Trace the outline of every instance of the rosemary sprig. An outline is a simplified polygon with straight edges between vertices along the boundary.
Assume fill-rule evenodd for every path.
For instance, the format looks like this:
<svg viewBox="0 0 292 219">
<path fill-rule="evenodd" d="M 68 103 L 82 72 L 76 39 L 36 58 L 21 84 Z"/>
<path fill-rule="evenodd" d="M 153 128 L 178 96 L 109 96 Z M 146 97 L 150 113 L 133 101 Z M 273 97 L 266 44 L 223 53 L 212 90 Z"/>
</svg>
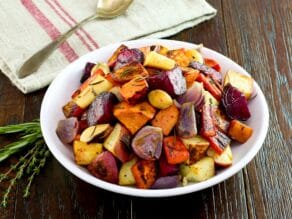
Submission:
<svg viewBox="0 0 292 219">
<path fill-rule="evenodd" d="M 39 174 L 40 170 L 43 168 L 50 153 L 48 149 L 45 144 L 41 131 L 39 120 L 36 120 L 32 122 L 19 124 L 15 125 L 11 125 L 0 127 L 0 134 L 11 134 L 18 133 L 21 137 L 16 141 L 11 143 L 1 148 L 0 149 L 0 162 L 17 153 L 23 151 L 21 150 L 27 149 L 26 154 L 20 157 L 18 161 L 15 164 L 11 165 L 9 170 L 4 173 L 0 173 L 0 182 L 5 180 L 9 180 L 9 184 L 4 192 L 0 206 L 6 207 L 12 188 L 16 185 L 17 181 L 27 176 L 28 183 L 24 190 L 24 194 L 23 197 L 28 197 L 30 188 L 35 176 Z M 14 176 L 10 177 L 14 172 Z"/>
</svg>

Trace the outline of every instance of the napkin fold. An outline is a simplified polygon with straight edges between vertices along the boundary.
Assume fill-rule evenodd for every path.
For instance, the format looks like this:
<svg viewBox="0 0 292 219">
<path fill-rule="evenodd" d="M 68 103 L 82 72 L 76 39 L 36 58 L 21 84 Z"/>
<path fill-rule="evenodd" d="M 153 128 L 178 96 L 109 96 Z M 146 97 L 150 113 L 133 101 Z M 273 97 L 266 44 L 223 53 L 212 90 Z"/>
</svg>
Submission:
<svg viewBox="0 0 292 219">
<path fill-rule="evenodd" d="M 136 38 L 161 38 L 169 36 L 179 32 L 184 29 L 194 26 L 215 16 L 217 11 L 204 0 L 135 0 L 129 8 L 126 13 L 114 19 L 108 20 L 94 20 L 87 24 L 73 35 L 54 52 L 40 68 L 40 69 L 31 75 L 23 79 L 19 79 L 17 73 L 22 64 L 37 51 L 66 31 L 80 21 L 95 13 L 97 0 L 18 0 L 16 1 L 0 1 L 0 69 L 11 81 L 16 87 L 24 93 L 28 93 L 47 86 L 64 67 L 79 57 L 93 50 L 111 43 L 124 41 Z"/>
</svg>

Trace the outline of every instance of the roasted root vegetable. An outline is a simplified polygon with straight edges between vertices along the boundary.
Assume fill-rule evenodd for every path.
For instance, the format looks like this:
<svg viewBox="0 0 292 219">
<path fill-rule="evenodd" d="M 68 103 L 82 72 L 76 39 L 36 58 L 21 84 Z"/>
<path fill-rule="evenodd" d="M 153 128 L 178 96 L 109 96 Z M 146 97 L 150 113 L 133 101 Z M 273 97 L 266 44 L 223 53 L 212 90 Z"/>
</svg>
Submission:
<svg viewBox="0 0 292 219">
<path fill-rule="evenodd" d="M 109 59 L 108 62 L 107 61 L 109 67 L 112 68 L 114 67 L 117 61 L 117 58 L 119 54 L 123 49 L 127 48 L 126 46 L 122 44 L 122 45 L 118 47 Z"/>
<path fill-rule="evenodd" d="M 177 175 L 179 170 L 178 165 L 174 164 L 169 164 L 166 159 L 163 153 L 160 157 L 159 162 L 159 176 L 164 176 Z"/>
<path fill-rule="evenodd" d="M 73 100 L 80 108 L 85 108 L 91 104 L 95 98 L 95 97 L 101 93 L 109 90 L 109 89 L 114 85 L 110 82 L 104 77 L 98 74 L 94 80 L 88 84 L 88 86 L 83 90 L 82 90 L 80 94 L 76 96 Z"/>
<path fill-rule="evenodd" d="M 114 116 L 123 124 L 124 124 L 127 129 L 133 134 L 134 134 L 143 126 L 150 120 L 154 117 L 155 113 L 155 108 L 152 107 L 148 102 L 144 102 L 133 105 L 126 102 L 121 102 L 114 107 Z"/>
<path fill-rule="evenodd" d="M 203 135 L 205 137 L 211 137 L 216 135 L 216 129 L 214 121 L 213 110 L 211 105 L 207 103 L 205 103 L 202 108 L 201 121 L 201 135 Z"/>
<path fill-rule="evenodd" d="M 195 69 L 189 68 L 182 68 L 183 74 L 185 78 L 187 86 L 187 88 L 191 87 L 194 82 L 197 78 L 200 72 L 198 72 L 200 71 Z"/>
<path fill-rule="evenodd" d="M 204 58 L 204 61 L 205 65 L 206 65 L 212 68 L 218 72 L 222 71 L 221 70 L 221 68 L 219 64 L 216 60 L 208 58 Z"/>
<path fill-rule="evenodd" d="M 143 159 L 146 160 L 155 160 L 159 159 L 162 149 L 162 142 L 163 138 L 162 129 L 158 127 L 148 126 L 146 126 L 139 130 L 135 136 L 132 141 L 132 148 L 134 152 L 138 157 Z"/>
<path fill-rule="evenodd" d="M 167 52 L 167 56 L 176 62 L 179 66 L 183 66 L 184 67 L 188 66 L 191 61 L 192 61 L 192 57 L 191 57 L 186 54 L 186 50 L 183 48 L 181 48 L 179 49 L 174 50 L 170 50 Z"/>
<path fill-rule="evenodd" d="M 65 105 L 64 105 L 62 109 L 65 116 L 65 117 L 69 118 L 70 117 L 81 117 L 82 115 L 85 111 L 86 110 L 78 106 L 75 102 L 71 100 L 72 101 L 70 101 Z"/>
<path fill-rule="evenodd" d="M 196 162 L 202 158 L 206 156 L 206 153 L 209 147 L 209 142 L 205 139 L 198 135 L 197 135 L 194 137 L 185 139 L 183 138 L 181 139 L 185 146 L 187 147 L 190 154 L 190 158 L 189 159 L 186 163 L 188 164 L 192 164 Z"/>
<path fill-rule="evenodd" d="M 244 143 L 252 136 L 253 130 L 252 128 L 248 126 L 237 120 L 232 120 L 230 123 L 228 130 L 228 135 L 233 139 L 239 142 Z"/>
<path fill-rule="evenodd" d="M 205 138 L 209 141 L 211 148 L 212 148 L 217 152 L 215 153 L 222 154 L 225 148 L 229 145 L 230 145 L 231 139 L 226 135 L 222 132 L 218 130 L 216 130 L 216 135 L 211 137 L 207 137 Z"/>
<path fill-rule="evenodd" d="M 173 136 L 168 136 L 170 137 L 165 137 L 163 140 L 163 148 L 165 153 L 166 159 L 169 164 L 179 164 L 184 162 L 188 160 L 189 158 L 189 153 L 187 149 L 179 137 Z"/>
<path fill-rule="evenodd" d="M 189 49 L 185 51 L 186 55 L 191 59 L 191 61 L 197 62 L 202 64 L 204 63 L 204 59 L 202 55 L 199 51 L 198 49 Z M 199 46 L 201 46 L 200 44 Z"/>
<path fill-rule="evenodd" d="M 222 93 L 220 89 L 218 88 L 214 82 L 215 81 L 211 78 L 206 76 L 204 76 L 201 72 L 198 77 L 196 79 L 197 81 L 202 82 L 205 89 L 210 92 L 215 99 L 219 101 L 221 100 Z"/>
<path fill-rule="evenodd" d="M 222 132 L 227 133 L 228 131 L 228 129 L 230 125 L 230 121 L 227 117 L 222 111 L 219 107 L 212 107 L 213 109 L 213 116 L 214 120 L 213 120 L 217 129 L 218 129 Z"/>
<path fill-rule="evenodd" d="M 109 92 L 103 92 L 98 95 L 90 105 L 87 111 L 87 121 L 89 126 L 93 126 L 97 124 L 101 124 L 113 122 L 114 121 L 113 110 L 114 106 L 118 101 L 116 97 L 113 93 Z"/>
<path fill-rule="evenodd" d="M 175 61 L 169 58 L 154 51 L 151 51 L 146 55 L 144 63 L 144 66 L 152 67 L 165 70 L 170 70 L 174 68 L 175 66 Z"/>
<path fill-rule="evenodd" d="M 183 76 L 181 69 L 178 67 L 175 68 L 168 71 L 163 71 L 160 73 L 149 76 L 148 81 L 149 86 L 151 90 L 157 89 L 161 89 L 165 91 L 171 96 L 181 95 L 182 94 L 186 92 L 186 81 L 184 77 Z"/>
<path fill-rule="evenodd" d="M 91 163 L 95 157 L 103 151 L 103 149 L 102 144 L 98 143 L 92 143 L 88 144 L 84 142 L 80 141 L 74 141 L 73 144 L 73 148 L 75 160 L 76 163 L 80 165 L 87 165 Z"/>
<path fill-rule="evenodd" d="M 243 120 L 244 121 L 250 118 L 250 114 L 246 98 L 245 97 L 242 92 L 241 92 L 230 84 L 229 84 L 224 87 L 221 103 L 225 112 L 227 116 L 231 119 Z"/>
<path fill-rule="evenodd" d="M 199 182 L 204 181 L 214 176 L 215 174 L 215 163 L 213 158 L 209 157 L 205 157 L 191 165 L 181 164 L 180 167 L 180 173 L 183 178 L 183 185 L 185 185 L 189 182 Z"/>
<path fill-rule="evenodd" d="M 133 62 L 128 64 L 127 64 L 116 70 L 112 73 L 111 72 L 112 77 L 116 82 L 123 83 L 127 82 L 131 80 L 135 77 L 137 76 L 146 77 L 148 76 L 148 72 L 146 70 L 143 66 L 143 65 L 137 62 Z"/>
<path fill-rule="evenodd" d="M 103 146 L 122 162 L 127 162 L 130 158 L 130 152 L 131 136 L 128 130 L 124 127 L 121 124 L 117 123 L 110 134 L 105 140 Z"/>
<path fill-rule="evenodd" d="M 245 95 L 246 99 L 248 99 L 251 97 L 253 90 L 253 79 L 250 77 L 236 72 L 231 70 L 229 70 L 226 74 L 224 78 L 224 86 L 228 85 L 229 84 L 236 88 Z"/>
<path fill-rule="evenodd" d="M 160 110 L 155 116 L 153 120 L 151 122 L 152 125 L 156 127 L 160 127 L 161 128 L 163 133 L 165 136 L 169 135 L 172 130 L 177 122 L 178 120 L 179 115 L 179 111 L 175 105 L 174 104 L 169 107 L 165 109 Z"/>
<path fill-rule="evenodd" d="M 157 168 L 155 162 L 156 161 L 148 160 L 139 160 L 133 165 L 132 170 L 132 172 L 136 182 L 136 186 L 139 188 L 143 189 L 147 189 L 151 187 L 155 181 L 157 176 Z"/>
<path fill-rule="evenodd" d="M 135 179 L 133 175 L 132 170 L 133 164 L 134 166 L 137 161 L 137 159 L 135 156 L 134 158 L 127 162 L 122 164 L 122 165 L 119 172 L 119 185 L 127 185 L 127 186 L 131 185 L 135 185 L 136 183 Z"/>
<path fill-rule="evenodd" d="M 221 154 L 216 153 L 216 151 L 211 148 L 209 148 L 207 152 L 207 156 L 212 157 L 214 160 L 216 165 L 223 167 L 227 167 L 231 165 L 232 165 L 233 159 L 232 152 L 230 146 L 228 145 Z"/>
<path fill-rule="evenodd" d="M 81 141 L 86 143 L 91 141 L 94 139 L 101 140 L 108 136 L 112 130 L 112 127 L 108 124 L 98 124 L 100 125 L 91 126 L 87 128 L 81 133 L 80 140 Z"/>
<path fill-rule="evenodd" d="M 174 175 L 172 176 L 166 176 L 157 178 L 157 179 L 151 187 L 153 189 L 164 189 L 177 187 L 180 183 L 180 176 L 178 175 Z"/>
<path fill-rule="evenodd" d="M 118 55 L 117 56 L 117 60 L 114 66 L 114 68 L 115 70 L 122 67 L 123 66 L 127 64 L 135 62 L 142 63 L 143 63 L 144 59 L 144 55 L 140 50 L 135 48 L 131 49 L 130 49 L 126 47 L 120 50 Z"/>
<path fill-rule="evenodd" d="M 58 123 L 58 125 L 56 131 L 56 133 L 61 141 L 66 144 L 69 143 L 71 143 L 75 138 L 78 132 L 78 125 L 79 125 L 78 121 L 76 117 L 72 117 L 67 119 L 61 120 Z"/>
<path fill-rule="evenodd" d="M 173 104 L 173 100 L 172 99 L 168 93 L 162 90 L 158 89 L 154 90 L 152 90 L 152 91 L 148 93 L 148 100 L 152 106 L 153 106 L 159 109 L 165 109 L 169 107 Z"/>
<path fill-rule="evenodd" d="M 204 64 L 203 64 L 195 61 L 190 63 L 190 67 L 191 67 L 198 70 L 205 75 L 220 83 L 222 82 L 222 74 L 214 69 Z"/>
<path fill-rule="evenodd" d="M 130 103 L 134 103 L 139 102 L 139 101 L 144 99 L 146 95 L 148 88 L 148 84 L 146 80 L 142 77 L 141 76 L 137 76 L 133 78 L 133 79 L 126 83 L 121 86 L 120 93 L 121 95 L 124 100 Z"/>
<path fill-rule="evenodd" d="M 95 159 L 88 165 L 88 169 L 91 174 L 100 179 L 114 184 L 118 183 L 118 169 L 116 161 L 114 157 L 110 152 L 106 151 L 104 151 L 95 157 Z"/>
<path fill-rule="evenodd" d="M 192 103 L 185 103 L 181 106 L 180 111 L 179 118 L 176 127 L 177 135 L 180 137 L 185 138 L 189 138 L 194 137 L 197 133 L 197 129 L 196 116 L 194 106 Z"/>
</svg>

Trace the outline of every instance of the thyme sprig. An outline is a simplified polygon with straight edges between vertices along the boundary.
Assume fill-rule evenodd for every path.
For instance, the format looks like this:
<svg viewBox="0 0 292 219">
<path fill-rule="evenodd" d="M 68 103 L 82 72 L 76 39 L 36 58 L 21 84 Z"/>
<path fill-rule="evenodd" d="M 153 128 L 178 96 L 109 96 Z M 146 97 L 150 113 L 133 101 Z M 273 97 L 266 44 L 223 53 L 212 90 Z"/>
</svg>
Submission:
<svg viewBox="0 0 292 219">
<path fill-rule="evenodd" d="M 20 136 L 18 140 L 0 148 L 0 162 L 3 161 L 11 156 L 24 150 L 26 150 L 26 153 L 20 157 L 16 163 L 11 165 L 8 171 L 4 173 L 0 173 L 0 183 L 5 180 L 9 181 L 8 187 L 6 189 L 3 194 L 1 203 L 0 204 L 2 207 L 6 207 L 8 202 L 9 196 L 13 188 L 19 180 L 26 177 L 28 182 L 24 190 L 23 198 L 29 197 L 31 185 L 36 175 L 38 175 L 41 169 L 44 167 L 47 160 L 50 155 L 50 153 L 44 142 L 41 131 L 39 119 L 31 122 L 13 125 L 8 125 L 0 128 L 0 134 L 19 134 Z"/>
</svg>

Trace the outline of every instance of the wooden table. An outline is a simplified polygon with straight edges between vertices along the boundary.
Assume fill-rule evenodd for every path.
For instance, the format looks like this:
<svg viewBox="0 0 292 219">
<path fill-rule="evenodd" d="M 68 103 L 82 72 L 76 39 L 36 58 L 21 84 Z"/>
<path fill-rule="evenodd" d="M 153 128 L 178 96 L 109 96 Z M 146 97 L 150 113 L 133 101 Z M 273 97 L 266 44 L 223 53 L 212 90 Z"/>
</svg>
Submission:
<svg viewBox="0 0 292 219">
<path fill-rule="evenodd" d="M 192 194 L 170 198 L 153 199 L 130 197 L 105 191 L 87 184 L 75 177 L 66 170 L 52 157 L 47 164 L 32 186 L 32 194 L 29 200 L 23 200 L 22 195 L 26 182 L 22 180 L 12 192 L 7 209 L 0 209 L 0 218 L 165 218 L 292 218 L 292 187 L 291 166 L 292 140 L 291 88 L 292 48 L 292 5 L 290 0 L 253 0 L 249 1 L 241 0 L 209 0 L 211 4 L 218 9 L 218 15 L 213 19 L 194 28 L 186 30 L 172 37 L 174 39 L 197 43 L 203 42 L 205 46 L 213 49 L 229 57 L 244 67 L 255 78 L 266 96 L 270 111 L 270 128 L 263 147 L 254 159 L 244 169 L 234 176 L 216 186 Z M 28 95 L 21 94 L 4 76 L 0 74 L 0 125 L 23 122 L 38 118 L 41 104 L 45 89 Z M 9 161 L 1 164 L 2 168 L 9 165 Z M 4 188 L 3 183 L 0 188 L 3 193 Z"/>
</svg>

